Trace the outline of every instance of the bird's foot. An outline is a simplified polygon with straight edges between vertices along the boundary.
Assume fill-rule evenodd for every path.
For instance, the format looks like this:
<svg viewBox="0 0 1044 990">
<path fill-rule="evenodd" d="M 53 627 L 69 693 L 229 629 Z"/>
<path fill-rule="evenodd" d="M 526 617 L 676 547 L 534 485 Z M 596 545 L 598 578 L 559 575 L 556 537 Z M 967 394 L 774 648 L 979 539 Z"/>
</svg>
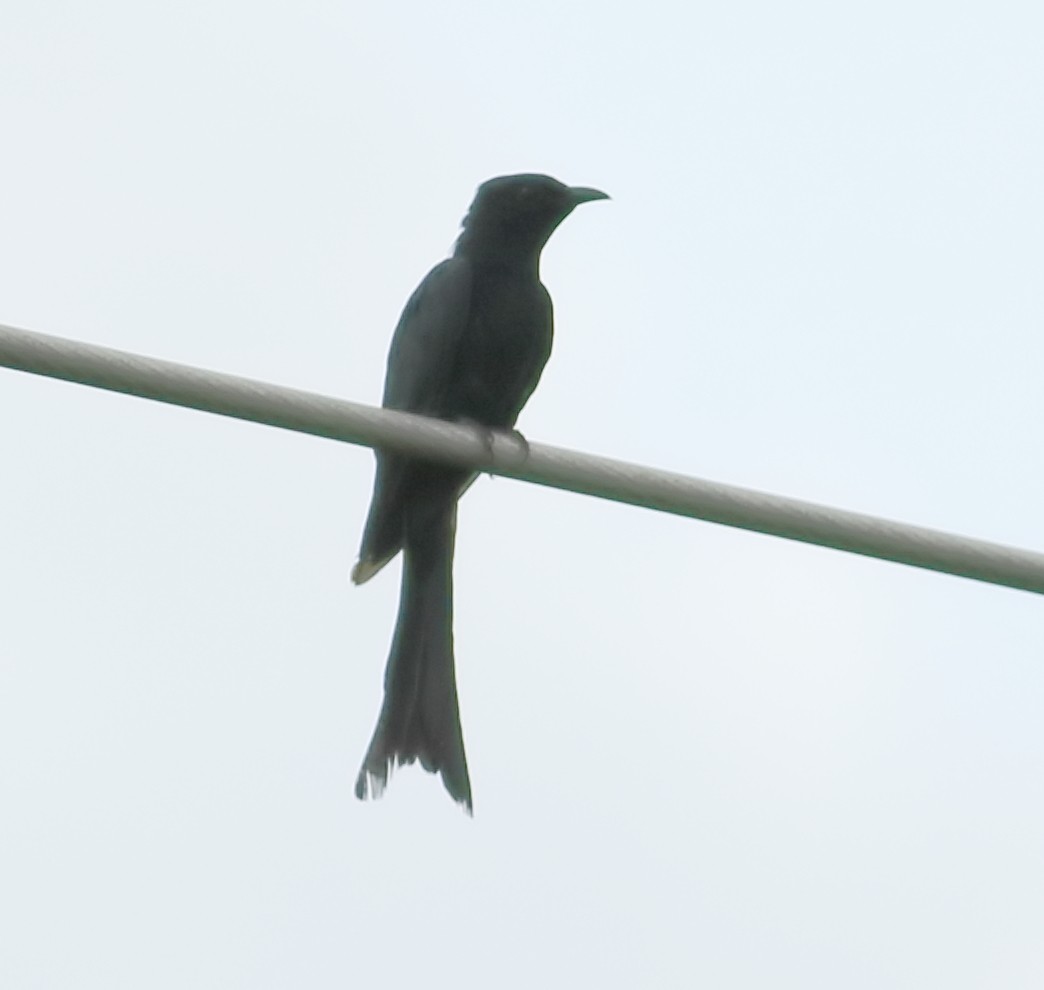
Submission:
<svg viewBox="0 0 1044 990">
<path fill-rule="evenodd" d="M 530 453 L 530 445 L 526 437 L 518 429 L 510 429 L 509 433 L 513 439 L 519 446 L 523 460 L 528 460 Z"/>
<path fill-rule="evenodd" d="M 475 429 L 488 457 L 492 463 L 495 457 L 494 440 L 498 437 L 506 439 L 510 438 L 519 448 L 521 461 L 528 459 L 530 452 L 530 446 L 528 441 L 522 433 L 516 429 L 504 429 L 494 428 L 476 421 L 463 418 L 460 423 Z"/>
</svg>

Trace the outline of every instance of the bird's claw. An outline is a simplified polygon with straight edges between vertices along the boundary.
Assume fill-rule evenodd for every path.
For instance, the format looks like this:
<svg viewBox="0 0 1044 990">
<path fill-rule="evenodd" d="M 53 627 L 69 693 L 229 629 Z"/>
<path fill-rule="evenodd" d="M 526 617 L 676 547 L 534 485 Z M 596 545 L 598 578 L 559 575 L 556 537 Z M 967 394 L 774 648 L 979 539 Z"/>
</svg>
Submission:
<svg viewBox="0 0 1044 990">
<path fill-rule="evenodd" d="M 530 445 L 526 437 L 518 429 L 513 429 L 509 431 L 513 438 L 521 448 L 522 458 L 524 460 L 528 459 L 530 454 Z"/>
<path fill-rule="evenodd" d="M 524 435 L 516 429 L 505 430 L 493 428 L 475 421 L 463 420 L 462 423 L 475 429 L 479 438 L 490 461 L 494 461 L 495 453 L 494 441 L 496 437 L 509 438 L 515 442 L 521 449 L 521 461 L 528 459 L 530 452 L 530 444 Z M 489 477 L 495 477 L 491 472 Z"/>
</svg>

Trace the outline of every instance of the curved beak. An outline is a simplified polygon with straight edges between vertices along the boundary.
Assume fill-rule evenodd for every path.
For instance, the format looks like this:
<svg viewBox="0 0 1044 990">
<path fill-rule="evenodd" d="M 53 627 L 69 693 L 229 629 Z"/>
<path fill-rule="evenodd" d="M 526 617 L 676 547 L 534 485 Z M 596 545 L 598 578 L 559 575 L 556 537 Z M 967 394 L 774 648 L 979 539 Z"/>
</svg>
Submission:
<svg viewBox="0 0 1044 990">
<path fill-rule="evenodd" d="M 611 198 L 607 194 L 597 189 L 586 187 L 569 187 L 569 194 L 574 207 L 583 203 L 598 200 L 605 200 Z"/>
</svg>

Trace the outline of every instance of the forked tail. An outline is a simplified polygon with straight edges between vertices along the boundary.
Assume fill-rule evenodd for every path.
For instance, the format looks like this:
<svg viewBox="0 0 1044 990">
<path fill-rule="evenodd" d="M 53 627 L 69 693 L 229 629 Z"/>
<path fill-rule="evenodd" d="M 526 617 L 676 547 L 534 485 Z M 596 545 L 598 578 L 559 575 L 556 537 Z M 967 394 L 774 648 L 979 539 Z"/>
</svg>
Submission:
<svg viewBox="0 0 1044 990">
<path fill-rule="evenodd" d="M 440 773 L 448 793 L 471 814 L 472 798 L 458 709 L 452 631 L 452 569 L 455 529 L 455 505 L 432 526 L 428 524 L 421 533 L 408 534 L 403 551 L 403 567 L 399 613 L 385 674 L 385 695 L 377 725 L 356 782 L 356 796 L 362 799 L 381 796 L 393 767 L 418 760 L 426 771 Z"/>
</svg>

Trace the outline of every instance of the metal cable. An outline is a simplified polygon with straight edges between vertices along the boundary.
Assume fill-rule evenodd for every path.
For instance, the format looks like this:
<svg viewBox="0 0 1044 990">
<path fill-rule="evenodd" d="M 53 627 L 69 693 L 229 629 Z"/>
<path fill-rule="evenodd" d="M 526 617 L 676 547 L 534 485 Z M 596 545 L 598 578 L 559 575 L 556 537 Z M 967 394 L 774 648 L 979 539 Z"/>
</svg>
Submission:
<svg viewBox="0 0 1044 990">
<path fill-rule="evenodd" d="M 1038 593 L 1044 595 L 1044 554 L 965 537 L 550 446 L 525 442 L 506 434 L 487 435 L 474 428 L 386 410 L 290 388 L 0 325 L 0 365 L 10 368 L 341 441 L 392 450 L 612 500 Z"/>
</svg>

